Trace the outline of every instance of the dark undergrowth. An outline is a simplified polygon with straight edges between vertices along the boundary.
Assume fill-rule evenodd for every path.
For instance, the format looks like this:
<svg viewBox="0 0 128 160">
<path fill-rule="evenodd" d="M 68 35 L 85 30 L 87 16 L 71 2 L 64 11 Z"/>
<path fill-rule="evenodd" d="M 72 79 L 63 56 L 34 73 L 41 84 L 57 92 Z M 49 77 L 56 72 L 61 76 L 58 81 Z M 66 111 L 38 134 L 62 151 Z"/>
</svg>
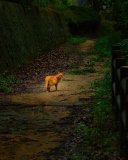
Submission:
<svg viewBox="0 0 128 160">
<path fill-rule="evenodd" d="M 114 110 L 111 104 L 111 86 L 112 88 L 111 79 L 111 49 L 112 45 L 117 44 L 115 43 L 121 42 L 120 34 L 111 34 L 109 35 L 103 36 L 97 40 L 97 42 L 94 48 L 95 48 L 95 53 L 99 55 L 101 57 L 108 57 L 108 63 L 106 64 L 108 68 L 108 70 L 106 73 L 104 78 L 100 81 L 95 81 L 91 83 L 91 88 L 96 89 L 97 91 L 94 97 L 94 101 L 92 103 L 88 103 L 91 109 L 89 114 L 84 116 L 83 117 L 85 123 L 80 124 L 74 131 L 76 133 L 81 137 L 82 137 L 82 143 L 77 146 L 81 148 L 81 152 L 82 154 L 76 152 L 77 158 L 81 160 L 86 159 L 90 160 L 99 159 L 109 160 L 116 159 L 116 160 L 120 158 L 119 155 L 120 151 L 118 150 L 120 149 L 119 144 L 119 132 L 115 132 L 115 115 L 113 111 Z M 89 106 L 85 103 L 85 107 Z"/>
<path fill-rule="evenodd" d="M 119 157 L 119 148 L 120 150 L 119 143 L 119 132 L 115 132 L 115 118 L 111 104 L 111 72 L 112 71 L 108 70 L 104 78 L 100 81 L 95 81 L 91 84 L 91 88 L 96 89 L 97 89 L 93 102 L 87 103 L 86 102 L 85 107 L 91 108 L 89 114 L 87 114 L 83 115 L 83 120 L 82 124 L 78 125 L 78 126 L 74 131 L 77 135 L 77 136 L 81 137 L 81 143 L 76 147 L 78 147 L 80 152 L 76 152 L 75 154 L 79 160 L 85 160 L 83 159 L 92 160 L 96 159 L 107 160 L 111 160 L 115 159 L 117 160 Z"/>
<path fill-rule="evenodd" d="M 117 43 L 121 40 L 120 35 L 116 35 L 112 34 L 111 35 L 103 36 L 99 38 L 95 46 L 96 51 L 92 54 L 99 53 L 100 60 L 103 57 L 108 57 L 108 60 L 106 64 L 107 68 L 108 68 L 103 79 L 89 83 L 91 89 L 96 89 L 96 92 L 93 93 L 91 99 L 90 97 L 90 101 L 86 100 L 88 101 L 80 108 L 84 107 L 86 111 L 79 116 L 79 120 L 75 119 L 75 122 L 74 122 L 77 127 L 74 129 L 74 133 L 70 133 L 72 136 L 67 141 L 64 145 L 59 152 L 58 156 L 59 156 L 64 160 L 68 159 L 69 160 L 116 160 L 120 159 L 120 157 L 119 132 L 114 128 L 116 128 L 115 123 L 115 116 L 114 109 L 111 104 L 111 86 L 112 88 L 111 79 L 111 49 L 112 45 L 116 44 Z M 76 74 L 78 73 L 73 73 Z M 59 155 L 64 155 L 62 156 Z"/>
</svg>

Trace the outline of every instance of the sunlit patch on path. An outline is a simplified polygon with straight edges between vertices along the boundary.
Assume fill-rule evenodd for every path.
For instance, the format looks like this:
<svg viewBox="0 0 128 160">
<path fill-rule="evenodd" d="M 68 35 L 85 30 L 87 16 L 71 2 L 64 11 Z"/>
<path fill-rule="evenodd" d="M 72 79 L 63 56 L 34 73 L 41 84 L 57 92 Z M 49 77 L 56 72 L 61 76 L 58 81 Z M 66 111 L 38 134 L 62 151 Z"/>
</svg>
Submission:
<svg viewBox="0 0 128 160">
<path fill-rule="evenodd" d="M 21 103 L 29 105 L 50 105 L 55 103 L 56 104 L 58 103 L 66 105 L 67 104 L 76 105 L 82 103 L 79 99 L 82 98 L 90 98 L 91 94 L 94 90 L 89 88 L 89 81 L 93 81 L 97 79 L 99 79 L 103 77 L 103 75 L 98 73 L 90 73 L 86 75 L 66 75 L 65 74 L 64 79 L 72 79 L 72 81 L 61 81 L 58 86 L 58 91 L 56 91 L 54 86 L 51 87 L 51 92 L 47 92 L 47 90 L 45 87 L 45 83 L 38 85 L 34 86 L 36 87 L 32 89 L 31 93 L 24 93 L 17 95 L 7 96 L 6 95 L 5 100 L 11 102 Z"/>
</svg>

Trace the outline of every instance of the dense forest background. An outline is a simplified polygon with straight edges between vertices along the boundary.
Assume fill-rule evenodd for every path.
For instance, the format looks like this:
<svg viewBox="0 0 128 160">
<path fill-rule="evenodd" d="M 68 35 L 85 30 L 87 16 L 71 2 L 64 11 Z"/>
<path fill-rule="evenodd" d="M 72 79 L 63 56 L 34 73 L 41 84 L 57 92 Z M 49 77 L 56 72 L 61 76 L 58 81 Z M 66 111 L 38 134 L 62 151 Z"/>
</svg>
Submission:
<svg viewBox="0 0 128 160">
<path fill-rule="evenodd" d="M 105 12 L 104 15 L 108 16 L 106 17 L 114 21 L 116 21 L 115 26 L 116 29 L 121 30 L 126 39 L 127 35 L 128 36 L 128 1 L 124 0 L 4 0 L 7 1 L 18 3 L 20 3 L 24 5 L 34 5 L 39 6 L 45 8 L 51 8 L 60 13 L 61 13 L 68 9 L 70 6 L 75 5 L 88 6 L 92 8 L 99 13 L 104 11 Z"/>
</svg>

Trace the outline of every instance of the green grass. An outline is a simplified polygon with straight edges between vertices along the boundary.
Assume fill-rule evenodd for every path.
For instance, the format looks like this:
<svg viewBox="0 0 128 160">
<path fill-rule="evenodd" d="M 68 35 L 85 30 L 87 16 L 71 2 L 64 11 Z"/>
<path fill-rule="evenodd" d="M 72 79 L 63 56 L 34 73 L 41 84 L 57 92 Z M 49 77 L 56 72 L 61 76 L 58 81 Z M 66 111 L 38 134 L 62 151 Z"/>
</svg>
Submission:
<svg viewBox="0 0 128 160">
<path fill-rule="evenodd" d="M 86 62 L 88 63 L 84 65 L 87 67 L 88 66 L 89 67 L 93 67 L 95 62 L 104 62 L 105 60 L 103 58 L 99 57 L 95 58 L 92 58 L 92 59 Z"/>
<path fill-rule="evenodd" d="M 85 89 L 86 87 L 79 85 L 77 85 L 81 88 L 79 89 Z M 81 94 L 81 93 L 80 92 L 80 94 Z"/>
<path fill-rule="evenodd" d="M 69 39 L 67 40 L 73 44 L 73 45 L 77 45 L 81 43 L 86 41 L 87 40 L 92 38 L 86 37 L 72 37 Z"/>
<path fill-rule="evenodd" d="M 98 39 L 94 47 L 95 51 L 96 50 L 95 54 L 97 54 L 101 57 L 110 57 L 111 55 L 111 47 L 117 43 L 119 43 L 121 40 L 121 35 L 119 34 L 108 34 L 110 35 L 103 36 Z"/>
<path fill-rule="evenodd" d="M 95 80 L 97 81 L 89 82 L 88 82 L 90 86 L 89 88 L 92 89 L 96 89 L 100 87 L 101 85 L 101 81 L 99 80 Z"/>
<path fill-rule="evenodd" d="M 69 64 L 69 69 L 78 69 L 80 67 L 75 64 L 71 64 L 70 66 Z"/>
<path fill-rule="evenodd" d="M 16 78 L 12 75 L 8 76 L 7 76 L 5 72 L 3 75 L 0 75 L 0 92 L 11 93 L 13 93 L 13 90 L 11 88 L 15 87 L 15 85 L 17 82 Z"/>
<path fill-rule="evenodd" d="M 73 79 L 72 79 L 62 79 L 62 81 L 67 81 L 65 82 L 74 81 Z"/>
<path fill-rule="evenodd" d="M 86 72 L 95 73 L 98 71 L 92 68 L 89 69 L 83 69 L 73 70 L 68 72 L 69 74 L 80 75 L 86 75 L 88 73 Z"/>
</svg>

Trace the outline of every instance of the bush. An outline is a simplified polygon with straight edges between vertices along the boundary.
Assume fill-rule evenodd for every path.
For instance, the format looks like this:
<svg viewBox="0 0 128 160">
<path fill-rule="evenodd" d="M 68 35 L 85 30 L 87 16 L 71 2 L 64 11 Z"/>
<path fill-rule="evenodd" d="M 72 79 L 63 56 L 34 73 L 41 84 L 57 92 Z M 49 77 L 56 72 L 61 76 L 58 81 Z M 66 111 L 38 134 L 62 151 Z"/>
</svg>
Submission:
<svg viewBox="0 0 128 160">
<path fill-rule="evenodd" d="M 117 43 L 119 43 L 121 40 L 121 35 L 119 34 L 111 34 L 109 35 L 103 36 L 97 40 L 97 41 L 94 48 L 96 49 L 97 54 L 101 56 L 102 57 L 110 57 L 111 55 L 111 47 Z"/>
<path fill-rule="evenodd" d="M 120 30 L 122 30 L 124 37 L 127 38 L 128 36 L 128 2 L 124 2 L 122 6 L 121 11 L 122 11 L 120 16 L 119 19 L 118 23 L 117 24 L 117 28 L 118 26 Z"/>
<path fill-rule="evenodd" d="M 73 35 L 79 34 L 83 34 L 82 35 L 89 32 L 95 31 L 100 22 L 100 17 L 97 12 L 92 9 L 88 7 L 78 6 L 70 6 L 68 10 L 65 11 L 65 18 L 68 24 L 70 30 Z"/>
<path fill-rule="evenodd" d="M 116 22 L 115 27 L 117 30 L 121 30 L 123 34 L 123 35 L 126 39 L 128 36 L 128 1 L 124 0 L 115 0 L 117 1 L 113 0 L 109 0 L 109 2 L 111 9 L 112 17 L 117 23 Z"/>
</svg>

